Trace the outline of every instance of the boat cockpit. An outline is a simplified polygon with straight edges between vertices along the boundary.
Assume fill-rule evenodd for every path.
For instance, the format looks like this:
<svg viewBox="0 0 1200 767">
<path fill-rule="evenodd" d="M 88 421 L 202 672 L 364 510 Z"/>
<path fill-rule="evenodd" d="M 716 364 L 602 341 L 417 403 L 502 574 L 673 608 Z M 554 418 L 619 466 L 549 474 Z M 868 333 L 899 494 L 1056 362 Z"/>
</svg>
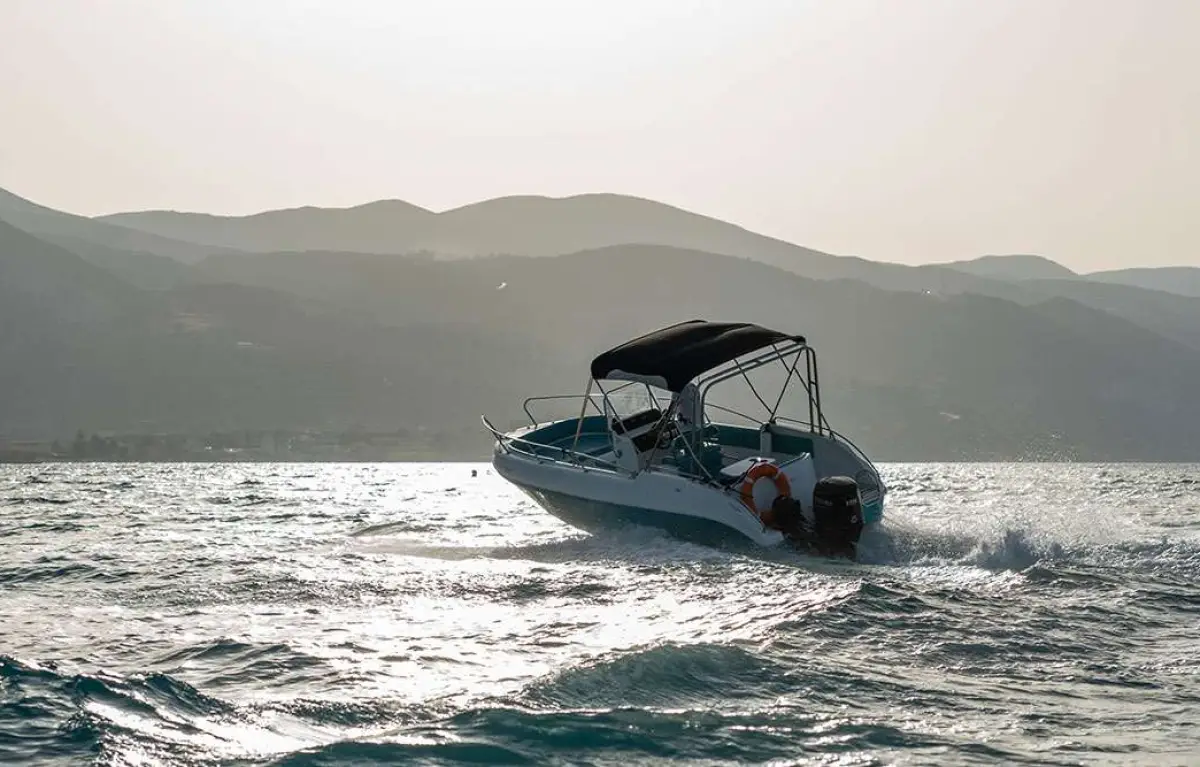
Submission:
<svg viewBox="0 0 1200 767">
<path fill-rule="evenodd" d="M 766 461 L 788 474 L 799 493 L 807 492 L 819 476 L 846 475 L 858 481 L 866 503 L 882 492 L 882 484 L 873 465 L 853 443 L 831 429 L 823 413 L 815 352 L 802 337 L 779 335 L 758 347 L 756 354 L 706 367 L 718 354 L 694 362 L 656 358 L 641 351 L 621 353 L 628 346 L 647 343 L 645 336 L 595 359 L 585 394 L 530 397 L 524 404 L 531 425 L 506 436 L 492 430 L 514 450 L 531 453 L 544 460 L 565 461 L 586 470 L 609 470 L 634 475 L 648 471 L 671 473 L 727 488 L 741 480 L 756 463 Z M 732 380 L 746 383 L 765 412 L 757 418 L 711 401 L 710 390 Z M 539 423 L 530 406 L 566 400 L 582 401 L 577 416 Z M 782 372 L 782 384 L 772 403 L 762 396 L 751 381 L 750 372 L 773 365 Z M 780 411 L 789 391 L 800 392 L 801 418 L 785 418 Z"/>
</svg>

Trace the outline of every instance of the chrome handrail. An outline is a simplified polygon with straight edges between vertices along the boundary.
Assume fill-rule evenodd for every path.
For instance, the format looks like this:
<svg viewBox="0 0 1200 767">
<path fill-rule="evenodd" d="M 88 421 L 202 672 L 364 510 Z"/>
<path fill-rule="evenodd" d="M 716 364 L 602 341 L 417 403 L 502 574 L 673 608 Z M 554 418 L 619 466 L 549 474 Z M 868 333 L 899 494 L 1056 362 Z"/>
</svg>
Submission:
<svg viewBox="0 0 1200 767">
<path fill-rule="evenodd" d="M 615 464 L 595 457 L 558 446 L 534 442 L 500 432 L 485 415 L 481 415 L 481 420 L 486 429 L 493 435 L 498 445 L 507 452 L 516 452 L 539 461 L 551 461 L 578 465 L 584 472 L 589 468 L 582 463 L 587 462 L 597 464 L 599 468 L 617 473 L 628 473 L 621 467 Z M 510 447 L 514 444 L 523 444 L 536 448 L 556 450 L 564 456 L 576 459 L 575 461 L 557 461 L 532 451 L 514 450 Z M 739 502 L 735 504 L 741 512 L 759 523 L 766 530 L 766 523 L 756 514 L 746 507 L 744 503 Z M 729 487 L 724 487 L 709 475 L 706 481 L 727 495 L 736 495 L 736 491 Z M 703 469 L 702 463 L 692 453 L 692 459 Z M 702 480 L 707 478 L 703 475 L 690 475 Z"/>
<path fill-rule="evenodd" d="M 585 469 L 584 463 L 591 463 L 603 468 L 620 472 L 622 468 L 614 463 L 583 453 L 568 449 L 556 444 L 548 444 L 535 442 L 503 433 L 494 427 L 486 416 L 480 416 L 484 425 L 496 440 L 498 445 L 507 453 L 519 453 L 533 458 L 539 461 L 556 459 L 542 455 L 538 450 L 547 450 L 556 451 L 563 456 L 563 463 L 573 463 Z M 532 449 L 522 450 L 512 446 L 521 445 L 527 446 Z"/>
<path fill-rule="evenodd" d="M 706 410 L 710 408 L 719 411 L 740 417 L 752 422 L 758 423 L 761 425 L 763 422 L 759 419 L 740 412 L 728 407 L 712 403 L 706 403 L 705 406 Z"/>
<path fill-rule="evenodd" d="M 569 394 L 532 396 L 524 400 L 523 409 L 533 425 L 538 425 L 538 422 L 529 409 L 529 405 L 534 402 L 554 400 L 578 400 L 585 399 L 592 404 L 598 415 L 606 415 L 605 411 L 596 403 L 597 399 L 602 401 L 625 389 L 638 384 L 635 380 L 623 383 L 608 391 L 591 392 L 584 394 L 573 393 Z"/>
<path fill-rule="evenodd" d="M 523 404 L 523 409 L 525 413 L 529 418 L 532 425 L 538 425 L 538 422 L 531 412 L 529 407 L 531 403 L 552 400 L 579 400 L 584 399 L 588 400 L 596 410 L 598 415 L 604 415 L 603 411 L 596 403 L 596 398 L 603 399 L 603 394 L 599 392 L 590 394 L 579 394 L 547 395 L 531 397 L 527 398 Z"/>
</svg>

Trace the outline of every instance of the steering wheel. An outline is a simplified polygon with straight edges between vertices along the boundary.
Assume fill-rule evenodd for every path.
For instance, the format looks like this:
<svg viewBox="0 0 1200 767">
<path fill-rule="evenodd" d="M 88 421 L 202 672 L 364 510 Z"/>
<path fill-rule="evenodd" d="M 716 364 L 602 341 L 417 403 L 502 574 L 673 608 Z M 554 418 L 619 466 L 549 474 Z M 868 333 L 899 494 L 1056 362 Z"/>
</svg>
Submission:
<svg viewBox="0 0 1200 767">
<path fill-rule="evenodd" d="M 678 426 L 673 420 L 667 422 L 658 432 L 657 443 L 657 447 L 661 449 L 665 449 L 669 447 L 680 434 Z"/>
</svg>

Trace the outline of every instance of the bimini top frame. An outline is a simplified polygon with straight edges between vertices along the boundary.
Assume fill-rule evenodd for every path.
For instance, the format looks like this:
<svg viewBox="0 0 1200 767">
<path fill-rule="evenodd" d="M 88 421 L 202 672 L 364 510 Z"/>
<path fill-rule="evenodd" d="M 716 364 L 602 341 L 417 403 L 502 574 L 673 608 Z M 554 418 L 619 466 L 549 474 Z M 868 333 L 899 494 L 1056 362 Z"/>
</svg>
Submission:
<svg viewBox="0 0 1200 767">
<path fill-rule="evenodd" d="M 766 423 L 774 422 L 792 379 L 798 377 L 808 396 L 810 427 L 819 432 L 828 428 L 821 411 L 819 381 L 815 355 L 803 336 L 785 333 L 749 323 L 714 322 L 691 320 L 666 327 L 641 336 L 604 352 L 592 361 L 586 399 L 590 398 L 592 385 L 599 387 L 607 411 L 613 410 L 601 382 L 607 380 L 641 383 L 672 392 L 672 409 L 676 408 L 683 393 L 698 397 L 701 409 L 712 386 L 739 376 L 744 377 L 751 391 L 767 411 Z M 787 376 L 773 405 L 762 398 L 746 374 L 778 360 L 784 365 Z M 798 372 L 801 359 L 804 363 L 803 373 Z"/>
<path fill-rule="evenodd" d="M 710 322 L 701 320 L 691 320 L 666 327 L 641 336 L 600 354 L 591 363 L 591 376 L 594 381 L 613 380 L 637 381 L 678 394 L 694 379 L 738 358 L 766 347 L 786 342 L 805 343 L 803 336 L 791 335 L 749 323 Z"/>
<path fill-rule="evenodd" d="M 793 379 L 799 380 L 807 396 L 809 410 L 807 427 L 816 433 L 834 435 L 822 413 L 816 355 L 803 336 L 784 333 L 748 323 L 720 323 L 692 320 L 663 328 L 620 345 L 594 358 L 580 413 L 580 428 L 589 403 L 595 408 L 592 387 L 598 388 L 605 418 L 618 413 L 609 396 L 633 383 L 644 384 L 652 401 L 658 402 L 651 387 L 672 392 L 671 404 L 661 412 L 659 427 L 669 424 L 688 398 L 701 413 L 706 413 L 708 393 L 712 387 L 741 376 L 767 413 L 765 419 L 756 419 L 716 405 L 712 408 L 765 424 L 774 423 L 783 400 Z M 759 394 L 748 374 L 776 361 L 783 365 L 786 377 L 772 405 Z M 604 380 L 624 382 L 616 389 L 605 391 Z M 688 443 L 699 439 L 701 430 L 693 428 Z M 578 432 L 571 448 L 577 448 Z"/>
<path fill-rule="evenodd" d="M 778 416 L 778 411 L 793 381 L 797 380 L 807 396 L 808 404 L 808 424 L 816 433 L 823 433 L 829 429 L 822 410 L 816 352 L 802 339 L 772 345 L 771 349 L 744 360 L 734 360 L 697 378 L 694 384 L 699 392 L 701 407 L 707 406 L 708 393 L 714 386 L 739 377 L 743 378 L 751 392 L 763 407 L 767 414 L 762 423 L 774 423 Z M 758 391 L 749 377 L 750 372 L 776 362 L 782 363 L 786 373 L 784 381 L 773 403 L 769 403 Z M 714 405 L 715 409 L 728 410 Z"/>
</svg>

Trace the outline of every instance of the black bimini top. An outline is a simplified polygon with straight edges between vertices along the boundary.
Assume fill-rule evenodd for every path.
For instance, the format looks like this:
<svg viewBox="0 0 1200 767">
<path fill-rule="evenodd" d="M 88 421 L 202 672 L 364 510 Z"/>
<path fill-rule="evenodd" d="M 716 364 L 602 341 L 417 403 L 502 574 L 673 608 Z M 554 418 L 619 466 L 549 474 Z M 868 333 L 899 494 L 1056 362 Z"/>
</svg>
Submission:
<svg viewBox="0 0 1200 767">
<path fill-rule="evenodd" d="M 806 342 L 803 336 L 787 334 L 749 323 L 732 323 L 693 320 L 666 327 L 627 342 L 596 357 L 591 364 L 591 376 L 597 380 L 610 379 L 639 380 L 678 393 L 696 376 L 750 352 L 784 341 Z"/>
</svg>

